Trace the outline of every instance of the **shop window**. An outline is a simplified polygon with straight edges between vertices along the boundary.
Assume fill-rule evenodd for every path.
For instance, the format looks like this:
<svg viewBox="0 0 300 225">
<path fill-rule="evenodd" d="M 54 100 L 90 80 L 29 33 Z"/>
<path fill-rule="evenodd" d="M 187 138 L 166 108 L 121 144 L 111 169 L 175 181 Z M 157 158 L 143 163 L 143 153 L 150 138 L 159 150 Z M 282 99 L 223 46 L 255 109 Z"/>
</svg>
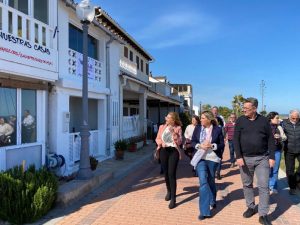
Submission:
<svg viewBox="0 0 300 225">
<path fill-rule="evenodd" d="M 145 71 L 144 70 L 144 62 L 141 58 L 141 63 L 140 68 L 141 66 L 141 72 Z"/>
<path fill-rule="evenodd" d="M 13 32 L 13 25 L 12 16 L 12 12 L 10 11 L 8 11 L 8 32 L 11 33 Z"/>
<path fill-rule="evenodd" d="M 48 0 L 34 0 L 34 18 L 46 24 L 50 23 L 49 22 L 49 7 Z"/>
<path fill-rule="evenodd" d="M 2 30 L 2 8 L 0 6 L 0 30 Z"/>
<path fill-rule="evenodd" d="M 150 64 L 146 63 L 146 74 L 149 75 L 149 65 Z"/>
<path fill-rule="evenodd" d="M 0 106 L 1 104 L 0 111 L 0 147 L 6 146 L 9 145 L 14 145 L 16 144 L 17 130 L 16 122 L 17 116 L 17 93 L 16 89 L 12 88 L 0 88 Z"/>
<path fill-rule="evenodd" d="M 18 16 L 18 36 L 21 37 L 22 37 L 22 17 L 20 16 Z"/>
<path fill-rule="evenodd" d="M 21 102 L 22 114 L 22 143 L 31 143 L 36 142 L 36 91 L 34 90 L 22 90 L 21 94 L 21 98 L 22 104 Z"/>
</svg>

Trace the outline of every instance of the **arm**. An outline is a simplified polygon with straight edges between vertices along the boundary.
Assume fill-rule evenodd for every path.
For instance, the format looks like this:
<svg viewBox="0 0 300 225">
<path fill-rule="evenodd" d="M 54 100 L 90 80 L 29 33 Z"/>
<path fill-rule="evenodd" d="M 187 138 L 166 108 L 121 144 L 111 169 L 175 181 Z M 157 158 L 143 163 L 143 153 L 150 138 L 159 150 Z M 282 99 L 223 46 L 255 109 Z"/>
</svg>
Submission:
<svg viewBox="0 0 300 225">
<path fill-rule="evenodd" d="M 163 125 L 160 125 L 159 128 L 157 136 L 155 142 L 156 140 L 156 142 L 158 146 L 157 149 L 158 147 L 158 149 L 162 147 L 162 141 L 161 137 L 163 130 Z"/>
<path fill-rule="evenodd" d="M 172 135 L 174 136 L 172 136 L 175 143 L 178 147 L 182 144 L 182 130 L 180 126 L 177 126 Z"/>
<path fill-rule="evenodd" d="M 199 130 L 201 129 L 199 125 L 197 125 L 194 130 L 191 141 L 191 146 L 196 149 L 196 145 L 200 143 L 199 139 L 200 135 L 200 134 Z"/>
<path fill-rule="evenodd" d="M 268 145 L 269 155 L 270 153 L 269 158 L 273 160 L 275 159 L 275 151 L 276 149 L 274 135 L 272 133 L 271 126 L 267 123 L 265 126 L 266 131 L 268 139 Z"/>
<path fill-rule="evenodd" d="M 237 159 L 241 159 L 242 158 L 241 145 L 240 143 L 241 139 L 240 141 L 241 135 L 241 129 L 240 120 L 238 119 L 235 126 L 234 133 L 234 142 L 233 140 L 234 145 L 234 149 L 236 156 Z"/>
<path fill-rule="evenodd" d="M 9 136 L 10 135 L 14 132 L 14 128 L 10 125 L 9 124 L 5 124 L 5 129 L 6 127 L 5 131 L 6 129 L 5 136 Z"/>
<path fill-rule="evenodd" d="M 287 136 L 286 136 L 282 127 L 280 126 L 278 126 L 278 129 L 280 133 L 281 139 L 282 141 L 286 141 L 287 140 Z"/>
</svg>

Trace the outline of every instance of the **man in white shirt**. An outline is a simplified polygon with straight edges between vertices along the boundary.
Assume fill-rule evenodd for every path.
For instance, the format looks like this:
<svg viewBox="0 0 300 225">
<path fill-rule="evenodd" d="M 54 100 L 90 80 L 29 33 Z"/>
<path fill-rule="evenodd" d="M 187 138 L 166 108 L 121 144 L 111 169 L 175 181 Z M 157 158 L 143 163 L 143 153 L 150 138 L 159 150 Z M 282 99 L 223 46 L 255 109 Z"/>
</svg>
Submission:
<svg viewBox="0 0 300 225">
<path fill-rule="evenodd" d="M 10 144 L 5 142 L 9 141 L 8 140 L 7 137 L 11 135 L 14 131 L 13 127 L 10 124 L 6 123 L 5 122 L 5 121 L 3 117 L 0 117 L 0 146 L 3 145 Z"/>
</svg>

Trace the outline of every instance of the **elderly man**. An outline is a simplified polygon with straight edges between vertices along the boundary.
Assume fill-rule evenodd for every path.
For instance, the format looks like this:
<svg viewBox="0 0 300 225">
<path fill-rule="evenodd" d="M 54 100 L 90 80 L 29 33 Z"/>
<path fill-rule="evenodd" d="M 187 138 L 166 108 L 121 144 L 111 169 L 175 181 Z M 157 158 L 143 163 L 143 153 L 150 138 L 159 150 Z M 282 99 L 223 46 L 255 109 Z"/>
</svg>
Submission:
<svg viewBox="0 0 300 225">
<path fill-rule="evenodd" d="M 244 195 L 248 209 L 243 214 L 243 218 L 250 218 L 257 212 L 257 208 L 255 205 L 253 182 L 254 172 L 257 178 L 257 185 L 259 193 L 259 202 L 258 206 L 259 220 L 260 224 L 270 225 L 271 223 L 268 218 L 267 215 L 269 211 L 269 177 L 270 167 L 273 167 L 275 163 L 275 141 L 271 131 L 271 127 L 267 119 L 257 113 L 258 101 L 254 98 L 247 98 L 244 103 L 243 110 L 244 115 L 238 118 L 235 125 L 234 136 L 234 148 L 236 155 L 236 162 L 240 169 L 241 179 L 242 179 Z"/>
<path fill-rule="evenodd" d="M 14 131 L 13 127 L 10 124 L 6 123 L 5 124 L 5 119 L 2 117 L 0 117 L 0 145 L 4 145 L 6 144 L 5 141 L 7 136 L 11 135 Z"/>
<path fill-rule="evenodd" d="M 291 110 L 289 115 L 289 119 L 288 120 L 284 120 L 282 126 L 283 124 L 284 131 L 287 137 L 287 139 L 284 146 L 284 151 L 286 168 L 286 172 L 288 180 L 289 188 L 290 188 L 289 192 L 292 196 L 296 194 L 296 177 L 297 175 L 295 171 L 295 159 L 297 158 L 298 162 L 300 162 L 300 132 L 299 111 L 297 110 Z"/>
</svg>

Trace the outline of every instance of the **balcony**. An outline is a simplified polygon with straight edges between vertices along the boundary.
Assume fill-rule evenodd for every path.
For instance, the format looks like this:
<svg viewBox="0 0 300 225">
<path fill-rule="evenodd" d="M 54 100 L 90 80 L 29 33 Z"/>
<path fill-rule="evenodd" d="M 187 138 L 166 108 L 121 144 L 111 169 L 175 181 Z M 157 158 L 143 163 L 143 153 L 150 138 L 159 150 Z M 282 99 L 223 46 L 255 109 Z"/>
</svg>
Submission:
<svg viewBox="0 0 300 225">
<path fill-rule="evenodd" d="M 69 56 L 68 63 L 68 72 L 69 76 L 76 78 L 80 78 L 80 82 L 82 78 L 82 73 L 83 69 L 82 65 L 83 55 L 75 50 L 69 49 L 68 52 L 68 58 Z M 105 85 L 104 79 L 103 66 L 103 62 L 96 60 L 92 58 L 88 57 L 88 78 L 96 83 L 103 85 Z"/>
<path fill-rule="evenodd" d="M 120 66 L 121 70 L 127 73 L 133 77 L 134 77 L 138 80 L 148 84 L 149 82 L 149 77 L 145 74 L 137 69 L 137 64 L 131 61 L 125 57 L 121 57 L 120 62 Z"/>
<path fill-rule="evenodd" d="M 30 71 L 31 68 L 37 68 L 57 73 L 57 46 L 55 29 L 52 27 L 2 3 L 0 3 L 0 60 L 2 59 L 6 61 L 4 66 L 4 70 L 13 73 L 29 73 L 33 77 L 38 76 L 39 78 L 57 79 L 57 75 L 49 74 L 41 74 L 41 71 Z M 20 64 L 20 67 L 16 67 L 14 63 Z M 25 67 L 21 65 L 26 65 L 30 68 Z"/>
</svg>

